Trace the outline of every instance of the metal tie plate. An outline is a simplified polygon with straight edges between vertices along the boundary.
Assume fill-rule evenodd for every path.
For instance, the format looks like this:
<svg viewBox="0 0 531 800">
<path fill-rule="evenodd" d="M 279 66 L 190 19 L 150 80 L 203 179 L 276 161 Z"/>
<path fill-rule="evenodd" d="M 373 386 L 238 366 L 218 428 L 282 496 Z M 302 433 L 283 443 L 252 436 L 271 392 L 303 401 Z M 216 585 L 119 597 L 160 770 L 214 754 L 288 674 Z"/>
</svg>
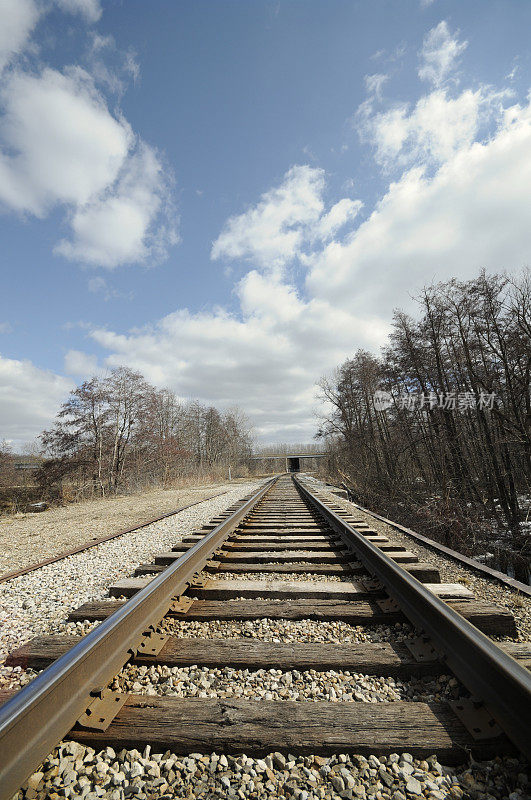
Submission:
<svg viewBox="0 0 531 800">
<path fill-rule="evenodd" d="M 159 655 L 162 649 L 170 637 L 164 635 L 155 633 L 154 631 L 150 631 L 147 635 L 144 635 L 136 650 L 136 655 L 146 655 L 155 656 Z"/>
<path fill-rule="evenodd" d="M 208 578 L 202 578 L 194 577 L 190 585 L 190 589 L 196 590 L 205 588 L 209 580 Z"/>
<path fill-rule="evenodd" d="M 128 695 L 124 693 L 115 692 L 107 688 L 102 690 L 98 690 L 93 700 L 78 720 L 78 724 L 85 728 L 101 731 L 106 731 L 109 726 L 127 700 Z"/>
<path fill-rule="evenodd" d="M 449 705 L 471 735 L 476 740 L 495 738 L 503 733 L 501 728 L 493 717 L 488 708 L 479 701 L 464 699 L 450 702 Z"/>
<path fill-rule="evenodd" d="M 439 656 L 438 652 L 433 646 L 430 639 L 425 636 L 420 636 L 414 639 L 405 640 L 404 643 L 417 662 L 422 662 L 438 660 Z"/>
<path fill-rule="evenodd" d="M 364 579 L 360 579 L 360 582 L 367 591 L 379 591 L 383 590 L 384 586 L 378 579 L 374 578 L 366 578 Z"/>
<path fill-rule="evenodd" d="M 382 599 L 376 600 L 376 602 L 380 608 L 384 613 L 395 613 L 400 611 L 400 607 L 394 598 L 389 597 Z"/>
<path fill-rule="evenodd" d="M 173 614 L 185 614 L 190 608 L 193 602 L 193 599 L 189 597 L 181 595 L 173 600 L 170 606 L 169 611 Z"/>
</svg>

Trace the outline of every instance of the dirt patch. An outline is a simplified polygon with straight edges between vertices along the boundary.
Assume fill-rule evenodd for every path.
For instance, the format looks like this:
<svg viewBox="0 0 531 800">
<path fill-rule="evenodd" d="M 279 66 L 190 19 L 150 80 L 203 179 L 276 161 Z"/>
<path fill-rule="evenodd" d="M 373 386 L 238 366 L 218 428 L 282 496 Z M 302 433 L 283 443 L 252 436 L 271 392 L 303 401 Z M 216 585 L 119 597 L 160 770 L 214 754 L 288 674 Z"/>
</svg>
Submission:
<svg viewBox="0 0 531 800">
<path fill-rule="evenodd" d="M 40 514 L 19 514 L 12 516 L 0 517 L 0 574 L 20 569 L 58 554 L 63 551 L 115 533 L 199 500 L 205 499 L 235 486 L 235 481 L 231 484 L 217 484 L 179 489 L 161 489 L 125 496 L 85 501 L 64 507 L 50 509 Z"/>
</svg>

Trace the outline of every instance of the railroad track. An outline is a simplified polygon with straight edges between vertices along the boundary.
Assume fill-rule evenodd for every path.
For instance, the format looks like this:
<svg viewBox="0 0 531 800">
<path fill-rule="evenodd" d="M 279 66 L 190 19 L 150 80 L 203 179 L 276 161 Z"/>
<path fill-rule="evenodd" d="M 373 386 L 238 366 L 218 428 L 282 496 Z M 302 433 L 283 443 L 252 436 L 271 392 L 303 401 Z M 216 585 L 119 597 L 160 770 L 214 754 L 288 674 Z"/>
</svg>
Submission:
<svg viewBox="0 0 531 800">
<path fill-rule="evenodd" d="M 110 587 L 111 600 L 86 603 L 71 613 L 70 619 L 101 622 L 84 637 L 40 637 L 11 653 L 8 664 L 44 670 L 20 692 L 0 696 L 0 799 L 9 798 L 63 737 L 97 748 L 109 745 L 116 749 L 154 747 L 157 751 L 239 753 L 261 756 L 273 752 L 303 754 L 351 753 L 384 755 L 406 751 L 419 758 L 435 753 L 445 763 L 459 763 L 468 752 L 478 759 L 518 751 L 530 756 L 529 723 L 531 716 L 531 645 L 507 642 L 497 646 L 489 636 L 514 636 L 515 622 L 509 611 L 476 600 L 466 586 L 440 583 L 439 571 L 373 530 L 350 512 L 325 499 L 303 479 L 280 476 L 165 552 L 138 568 L 135 576 Z M 155 665 L 316 671 L 345 670 L 372 676 L 417 677 L 452 671 L 467 691 L 453 703 L 400 701 L 379 703 L 275 700 L 256 702 L 243 698 L 149 696 L 108 689 L 125 664 L 151 667 Z M 170 634 L 177 621 L 254 621 L 263 620 L 311 620 L 369 626 L 409 622 L 416 628 L 408 640 L 353 644 L 263 642 L 255 639 L 185 638 Z"/>
</svg>

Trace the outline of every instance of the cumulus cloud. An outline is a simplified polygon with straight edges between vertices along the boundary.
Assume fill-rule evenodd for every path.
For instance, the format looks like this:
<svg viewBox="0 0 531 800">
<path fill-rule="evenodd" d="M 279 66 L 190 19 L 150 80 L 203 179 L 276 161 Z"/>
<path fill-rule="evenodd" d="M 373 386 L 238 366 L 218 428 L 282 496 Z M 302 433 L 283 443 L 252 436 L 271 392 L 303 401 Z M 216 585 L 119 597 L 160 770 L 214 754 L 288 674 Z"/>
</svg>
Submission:
<svg viewBox="0 0 531 800">
<path fill-rule="evenodd" d="M 77 376 L 84 380 L 91 378 L 98 370 L 98 366 L 97 357 L 79 350 L 71 349 L 65 354 L 64 363 L 64 370 L 67 375 Z"/>
<path fill-rule="evenodd" d="M 322 216 L 315 227 L 315 233 L 316 237 L 324 241 L 331 239 L 348 223 L 353 221 L 363 206 L 362 200 L 353 200 L 349 198 L 341 198 L 327 213 Z"/>
<path fill-rule="evenodd" d="M 324 192 L 325 188 L 325 170 L 307 165 L 295 165 L 286 173 L 280 185 L 271 189 L 262 195 L 258 203 L 242 214 L 230 217 L 212 247 L 211 258 L 241 259 L 273 272 L 278 271 L 303 253 L 305 245 L 317 239 L 331 237 L 343 226 L 354 219 L 361 206 L 360 202 L 344 198 L 325 214 Z"/>
<path fill-rule="evenodd" d="M 91 337 L 111 353 L 105 362 L 112 367 L 124 363 L 140 371 L 158 385 L 168 385 L 184 398 L 196 398 L 225 407 L 237 404 L 244 408 L 256 426 L 258 435 L 264 439 L 287 436 L 295 440 L 311 438 L 315 430 L 312 408 L 315 404 L 315 381 L 351 353 L 353 341 L 372 349 L 384 342 L 389 327 L 374 315 L 354 315 L 315 298 L 305 300 L 294 286 L 253 269 L 240 282 L 237 288 L 241 314 L 233 315 L 222 309 L 194 314 L 182 309 L 166 316 L 155 325 L 124 334 L 102 329 L 93 330 Z"/>
<path fill-rule="evenodd" d="M 5 150 L 0 156 L 0 198 L 5 205 L 13 209 L 43 216 L 57 203 L 70 203 L 83 206 L 113 184 L 133 144 L 133 134 L 127 122 L 113 117 L 95 88 L 90 75 L 81 69 L 71 69 L 66 75 L 48 67 L 39 75 L 17 72 L 11 75 L 1 91 L 4 113 L 1 121 L 0 134 Z"/>
<path fill-rule="evenodd" d="M 170 212 L 169 187 L 163 173 L 161 163 L 155 151 L 136 137 L 125 119 L 111 114 L 103 96 L 96 88 L 92 76 L 79 67 L 62 72 L 48 68 L 38 75 L 21 72 L 11 74 L 3 87 L 2 96 L 4 112 L 0 127 L 0 138 L 5 148 L 0 154 L 0 201 L 7 208 L 44 217 L 56 205 L 65 205 L 73 234 L 57 244 L 56 252 L 70 259 L 111 268 L 121 264 L 142 261 L 153 255 L 160 259 L 166 247 L 176 243 L 175 219 L 159 217 L 160 212 Z"/>
<path fill-rule="evenodd" d="M 531 172 L 531 105 L 515 105 L 501 113 L 497 132 L 484 140 L 464 143 L 431 175 L 424 165 L 407 170 L 392 183 L 371 214 L 352 234 L 340 242 L 333 242 L 311 259 L 307 285 L 312 295 L 326 297 L 329 301 L 361 309 L 381 307 L 382 313 L 389 314 L 398 298 L 407 303 L 407 292 L 432 280 L 455 276 L 467 278 L 484 266 L 487 270 L 516 269 L 528 263 L 531 249 L 531 233 L 527 219 L 530 200 Z M 355 284 L 356 293 L 349 291 Z"/>
<path fill-rule="evenodd" d="M 263 194 L 259 202 L 245 213 L 229 218 L 212 248 L 212 258 L 243 259 L 270 268 L 282 266 L 292 260 L 300 249 L 305 231 L 319 220 L 323 209 L 324 170 L 304 165 L 292 167 L 286 174 L 281 185 Z"/>
<path fill-rule="evenodd" d="M 73 14 L 79 14 L 85 18 L 88 22 L 93 23 L 98 21 L 102 14 L 102 9 L 99 0 L 55 0 L 56 4 L 64 11 Z"/>
<path fill-rule="evenodd" d="M 40 16 L 40 11 L 34 0 L 0 0 L 0 73 L 9 62 L 26 48 L 31 34 Z"/>
<path fill-rule="evenodd" d="M 359 108 L 356 119 L 358 132 L 362 141 L 374 145 L 376 161 L 388 170 L 398 164 L 404 166 L 411 162 L 429 159 L 439 163 L 448 159 L 453 153 L 474 140 L 483 116 L 488 113 L 493 99 L 489 92 L 482 89 L 464 91 L 455 98 L 450 97 L 446 90 L 439 89 L 421 97 L 411 111 L 408 104 L 400 104 L 386 111 L 375 112 L 373 104 L 370 100 L 364 102 Z"/>
<path fill-rule="evenodd" d="M 112 268 L 121 264 L 145 261 L 159 246 L 156 232 L 151 232 L 150 227 L 157 215 L 167 190 L 162 173 L 161 165 L 153 149 L 143 143 L 134 155 L 127 159 L 113 192 L 103 197 L 99 196 L 92 201 L 76 209 L 70 220 L 73 236 L 70 240 L 61 240 L 54 250 L 67 258 L 99 266 Z M 172 230 L 164 239 L 174 245 L 178 240 L 177 232 Z"/>
<path fill-rule="evenodd" d="M 443 20 L 435 27 L 429 31 L 424 40 L 422 49 L 420 53 L 420 65 L 417 73 L 421 79 L 429 82 L 437 87 L 441 86 L 455 67 L 460 56 L 468 45 L 468 41 L 459 41 L 457 33 L 452 36 L 447 23 Z"/>
<path fill-rule="evenodd" d="M 65 400 L 72 386 L 71 381 L 50 371 L 39 369 L 27 360 L 22 361 L 0 357 L 0 440 L 4 438 L 13 442 L 15 448 L 25 442 L 33 440 L 51 421 L 57 412 L 61 403 Z"/>
<path fill-rule="evenodd" d="M 88 68 L 73 66 L 57 69 L 36 64 L 33 70 L 24 62 L 5 71 L 0 86 L 0 210 L 45 217 L 59 206 L 64 212 L 71 231 L 55 247 L 55 253 L 78 262 L 111 268 L 124 264 L 161 260 L 179 240 L 177 231 L 178 221 L 172 202 L 171 171 L 163 168 L 161 156 L 137 135 L 119 111 L 111 112 L 102 88 L 121 94 L 125 88 L 124 77 L 137 79 L 138 67 L 133 52 L 119 53 L 113 38 L 92 33 L 87 52 Z M 0 0 L 0 69 L 31 45 L 31 34 L 40 16 L 51 9 L 51 5 L 38 4 L 33 0 Z M 54 0 L 63 11 L 81 15 L 87 22 L 96 22 L 102 14 L 99 0 Z M 102 53 L 116 62 L 112 67 L 105 62 Z"/>
</svg>

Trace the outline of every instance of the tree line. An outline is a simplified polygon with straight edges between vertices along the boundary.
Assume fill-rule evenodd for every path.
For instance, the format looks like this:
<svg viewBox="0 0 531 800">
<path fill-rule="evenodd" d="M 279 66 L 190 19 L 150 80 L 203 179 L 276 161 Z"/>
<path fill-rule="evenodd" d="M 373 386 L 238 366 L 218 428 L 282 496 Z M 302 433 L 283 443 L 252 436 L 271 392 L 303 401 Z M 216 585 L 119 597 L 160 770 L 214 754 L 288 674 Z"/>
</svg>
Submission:
<svg viewBox="0 0 531 800">
<path fill-rule="evenodd" d="M 412 526 L 420 525 L 434 537 L 465 552 L 496 551 L 496 558 L 507 558 L 525 573 L 530 532 L 526 520 L 531 500 L 531 284 L 529 270 L 516 277 L 482 274 L 469 281 L 452 280 L 426 288 L 417 299 L 418 314 L 414 317 L 398 310 L 395 314 L 390 339 L 378 357 L 361 349 L 319 384 L 327 407 L 318 436 L 325 437 L 336 457 L 337 471 L 353 488 L 361 503 Z"/>
<path fill-rule="evenodd" d="M 67 479 L 81 489 L 84 494 L 96 493 L 101 496 L 114 493 L 121 488 L 141 488 L 147 485 L 167 485 L 174 480 L 188 476 L 227 476 L 229 467 L 246 459 L 252 452 L 252 437 L 248 421 L 240 410 L 235 408 L 223 412 L 195 401 L 182 402 L 169 389 L 156 389 L 139 373 L 121 366 L 104 377 L 94 377 L 75 388 L 60 409 L 52 427 L 42 433 L 40 437 L 46 459 L 36 477 L 42 485 Z"/>
</svg>

